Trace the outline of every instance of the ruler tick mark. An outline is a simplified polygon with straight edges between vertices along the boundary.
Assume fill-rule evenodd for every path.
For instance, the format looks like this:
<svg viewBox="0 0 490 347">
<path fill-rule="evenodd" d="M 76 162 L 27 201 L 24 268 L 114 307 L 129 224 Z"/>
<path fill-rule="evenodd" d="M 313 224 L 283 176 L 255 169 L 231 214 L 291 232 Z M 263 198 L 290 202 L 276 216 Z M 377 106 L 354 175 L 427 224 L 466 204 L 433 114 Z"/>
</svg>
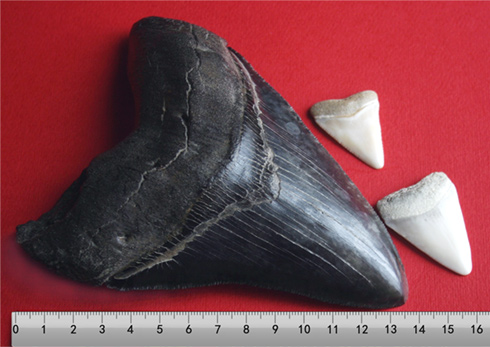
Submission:
<svg viewBox="0 0 490 347">
<path fill-rule="evenodd" d="M 373 339 L 381 337 L 375 333 L 371 337 L 371 329 L 380 329 L 383 333 L 389 327 L 385 326 L 387 316 L 390 324 L 396 324 L 397 329 L 410 329 L 413 335 L 413 322 L 418 325 L 414 327 L 417 340 L 423 345 L 424 340 L 434 337 L 429 325 L 434 327 L 434 333 L 437 339 L 437 332 L 442 335 L 443 331 L 440 327 L 445 320 L 449 324 L 452 316 L 453 322 L 448 329 L 461 332 L 461 334 L 470 333 L 471 329 L 476 330 L 479 326 L 479 316 L 482 315 L 484 319 L 479 330 L 486 329 L 489 312 L 444 311 L 424 312 L 318 312 L 276 312 L 272 311 L 210 312 L 199 311 L 191 312 L 187 311 L 175 312 L 146 312 L 142 311 L 134 312 L 130 311 L 124 312 L 98 312 L 94 311 L 72 312 L 39 312 L 11 312 L 13 330 L 12 337 L 13 345 L 21 345 L 19 338 L 24 334 L 29 334 L 32 329 L 40 329 L 41 324 L 45 324 L 46 335 L 40 334 L 39 338 L 47 339 L 52 338 L 52 332 L 59 329 L 70 336 L 68 328 L 70 321 L 74 324 L 77 316 L 83 322 L 84 315 L 89 320 L 85 322 L 87 328 L 91 325 L 95 325 L 87 329 L 87 333 L 93 333 L 93 337 L 107 338 L 107 334 L 102 334 L 112 329 L 110 323 L 119 324 L 110 317 L 123 315 L 119 326 L 127 324 L 128 315 L 131 324 L 138 324 L 137 328 L 139 332 L 139 324 L 143 324 L 143 331 L 147 329 L 156 330 L 160 335 L 155 334 L 155 342 L 157 337 L 166 336 L 171 340 L 174 329 L 168 329 L 167 325 L 163 333 L 163 318 L 168 318 L 173 327 L 185 326 L 185 315 L 187 315 L 187 323 L 191 325 L 191 314 L 195 319 L 196 330 L 199 316 L 203 317 L 198 331 L 202 329 L 202 344 L 215 345 L 212 340 L 207 341 L 207 333 L 212 333 L 212 337 L 216 335 L 216 327 L 211 323 L 215 321 L 217 325 L 222 324 L 221 328 L 226 328 L 229 317 L 233 318 L 234 313 L 238 315 L 236 325 L 250 324 L 251 332 L 255 327 L 266 328 L 272 334 L 271 326 L 279 334 L 273 335 L 278 339 L 279 344 L 283 345 L 288 335 L 288 331 L 293 331 L 298 334 L 298 324 L 312 324 L 312 322 L 306 323 L 306 316 L 313 321 L 316 314 L 319 327 L 319 333 L 331 331 L 342 333 L 345 327 L 347 332 L 359 323 L 369 325 L 369 335 L 363 335 L 365 345 L 380 345 L 379 341 L 375 344 Z M 259 345 L 263 342 L 262 338 L 249 334 L 251 345 Z M 104 315 L 109 315 L 109 319 L 104 326 L 95 326 L 98 319 L 104 325 Z M 354 345 L 350 336 L 345 336 L 344 345 Z M 72 339 L 85 337 L 77 330 L 77 335 L 71 335 Z M 47 322 L 47 318 L 56 317 L 57 314 L 59 321 Z M 468 346 L 474 345 L 480 340 L 468 341 Z M 389 334 L 381 334 L 387 338 L 382 344 L 390 341 Z M 133 323 L 133 315 L 143 318 Z M 341 318 L 335 326 L 335 315 Z M 279 325 L 277 321 L 278 316 L 284 318 Z M 225 316 L 225 321 L 220 323 L 221 314 Z M 157 314 L 159 327 L 154 322 Z M 347 322 L 348 316 L 352 315 L 351 322 Z M 50 323 L 54 323 L 56 330 L 52 329 Z M 41 345 L 50 342 L 46 341 L 39 341 Z M 424 329 L 429 329 L 428 334 L 424 334 Z M 273 316 L 273 327 L 269 322 Z M 329 343 L 334 341 L 327 341 L 326 346 L 331 346 Z M 175 322 L 170 321 L 173 314 Z M 99 340 L 95 345 L 104 345 L 98 343 L 103 340 Z M 389 326 L 390 332 L 395 326 Z M 425 327 L 421 322 L 423 316 Z M 473 338 L 478 338 L 478 335 L 474 334 Z M 429 321 L 432 314 L 433 322 Z M 80 328 L 78 325 L 83 323 L 79 322 L 76 329 Z M 250 315 L 251 322 L 247 321 Z M 363 323 L 366 316 L 367 322 Z M 220 335 L 224 330 L 219 330 Z M 331 321 L 331 327 L 327 321 Z M 482 338 L 485 338 L 485 330 Z M 477 325 L 471 327 L 472 323 Z M 81 341 L 72 340 L 78 343 Z M 241 319 L 245 320 L 244 324 Z"/>
</svg>

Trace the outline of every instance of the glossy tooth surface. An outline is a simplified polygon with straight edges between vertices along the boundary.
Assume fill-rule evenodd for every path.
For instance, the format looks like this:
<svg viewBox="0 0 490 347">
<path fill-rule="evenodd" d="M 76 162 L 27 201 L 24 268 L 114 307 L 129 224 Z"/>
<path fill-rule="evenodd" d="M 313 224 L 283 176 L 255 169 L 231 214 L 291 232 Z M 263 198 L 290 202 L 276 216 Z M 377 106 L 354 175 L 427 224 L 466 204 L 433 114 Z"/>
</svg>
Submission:
<svg viewBox="0 0 490 347">
<path fill-rule="evenodd" d="M 377 308 L 393 307 L 404 303 L 407 296 L 406 278 L 399 257 L 381 220 L 339 166 L 316 140 L 290 106 L 254 71 L 252 67 L 221 38 L 200 27 L 179 21 L 153 17 L 141 20 L 134 25 L 130 35 L 129 70 L 140 121 L 138 129 L 115 148 L 98 156 L 65 193 L 53 209 L 36 221 L 32 221 L 18 227 L 18 241 L 29 254 L 61 274 L 77 280 L 121 289 L 178 288 L 225 283 L 242 283 L 295 293 L 338 304 Z"/>
<path fill-rule="evenodd" d="M 444 173 L 438 172 L 429 175 L 416 184 L 389 195 L 379 201 L 377 207 L 386 224 L 422 251 L 441 264 L 461 275 L 468 275 L 472 269 L 471 251 L 463 217 L 456 189 L 454 185 Z"/>
<path fill-rule="evenodd" d="M 326 100 L 313 105 L 310 111 L 317 124 L 339 143 L 357 157 L 375 169 L 381 169 L 384 165 L 384 156 L 379 115 L 379 103 L 377 94 L 373 91 L 363 91 L 344 99 Z"/>
</svg>

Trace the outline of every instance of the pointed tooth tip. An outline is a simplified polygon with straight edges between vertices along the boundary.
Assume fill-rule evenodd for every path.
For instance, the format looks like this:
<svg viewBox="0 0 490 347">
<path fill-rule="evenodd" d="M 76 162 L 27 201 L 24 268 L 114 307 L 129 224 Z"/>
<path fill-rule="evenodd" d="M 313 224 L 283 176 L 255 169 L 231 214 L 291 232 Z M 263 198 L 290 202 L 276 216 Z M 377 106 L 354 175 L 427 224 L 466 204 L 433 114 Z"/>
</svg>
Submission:
<svg viewBox="0 0 490 347">
<path fill-rule="evenodd" d="M 461 266 L 457 268 L 452 269 L 453 271 L 462 276 L 466 276 L 470 274 L 472 271 L 472 263 L 470 258 L 470 262 L 465 264 L 461 264 Z"/>
<path fill-rule="evenodd" d="M 316 123 L 334 139 L 355 156 L 370 166 L 376 169 L 381 169 L 384 165 L 384 154 L 382 140 L 381 127 L 379 119 L 379 103 L 377 95 L 374 91 L 364 91 L 343 99 L 327 100 L 317 103 L 311 107 L 310 112 Z"/>
<path fill-rule="evenodd" d="M 397 283 L 387 283 L 387 288 L 390 288 L 390 291 L 387 291 L 385 295 L 387 301 L 391 303 L 392 307 L 400 306 L 404 304 L 408 300 L 408 296 L 409 292 L 408 285 L 405 274 L 402 270 L 402 273 Z"/>
<path fill-rule="evenodd" d="M 401 275 L 396 282 L 390 281 L 386 281 L 381 288 L 385 288 L 382 293 L 379 297 L 379 302 L 376 302 L 378 306 L 387 308 L 400 306 L 406 303 L 408 299 L 409 292 L 408 285 L 404 271 Z"/>
<path fill-rule="evenodd" d="M 406 280 L 404 280 L 401 284 L 400 289 L 399 287 L 397 295 L 399 306 L 405 304 L 408 299 L 409 292 L 408 288 L 408 284 Z"/>
<path fill-rule="evenodd" d="M 384 166 L 384 157 L 382 154 L 381 156 L 377 155 L 378 156 L 372 156 L 371 158 L 363 160 L 366 164 L 375 169 L 382 169 Z"/>
<path fill-rule="evenodd" d="M 389 227 L 436 261 L 451 270 L 461 275 L 467 275 L 472 271 L 471 251 L 462 213 L 455 186 L 443 172 L 436 172 L 427 176 L 416 184 L 393 193 L 378 201 L 377 208 L 382 218 Z"/>
</svg>

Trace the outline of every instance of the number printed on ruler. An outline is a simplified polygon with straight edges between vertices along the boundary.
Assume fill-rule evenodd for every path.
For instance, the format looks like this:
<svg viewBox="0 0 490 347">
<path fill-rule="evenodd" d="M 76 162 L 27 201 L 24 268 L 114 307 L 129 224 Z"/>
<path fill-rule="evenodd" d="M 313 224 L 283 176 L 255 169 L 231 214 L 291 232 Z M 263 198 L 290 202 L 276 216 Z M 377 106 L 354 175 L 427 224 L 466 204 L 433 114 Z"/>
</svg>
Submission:
<svg viewBox="0 0 490 347">
<path fill-rule="evenodd" d="M 485 312 L 12 312 L 12 346 L 214 346 L 405 346 L 490 346 L 490 312 Z"/>
</svg>

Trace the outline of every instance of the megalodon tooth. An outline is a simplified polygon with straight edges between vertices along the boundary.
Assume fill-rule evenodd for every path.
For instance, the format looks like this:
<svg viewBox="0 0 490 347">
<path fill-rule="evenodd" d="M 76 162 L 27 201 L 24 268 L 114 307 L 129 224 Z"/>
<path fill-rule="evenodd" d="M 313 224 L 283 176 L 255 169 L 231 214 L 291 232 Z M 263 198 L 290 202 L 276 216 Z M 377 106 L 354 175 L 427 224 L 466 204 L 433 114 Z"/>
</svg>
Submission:
<svg viewBox="0 0 490 347">
<path fill-rule="evenodd" d="M 138 21 L 131 30 L 129 48 L 129 73 L 139 120 L 139 127 L 115 148 L 96 157 L 62 196 L 53 209 L 39 218 L 18 227 L 17 240 L 29 254 L 58 273 L 79 281 L 121 289 L 172 289 L 226 283 L 241 283 L 300 294 L 330 303 L 371 308 L 387 308 L 403 304 L 407 297 L 407 284 L 402 264 L 386 229 L 372 208 L 340 167 L 314 137 L 288 103 L 254 71 L 245 59 L 228 46 L 225 40 L 202 28 L 182 21 L 150 17 Z"/>
</svg>

